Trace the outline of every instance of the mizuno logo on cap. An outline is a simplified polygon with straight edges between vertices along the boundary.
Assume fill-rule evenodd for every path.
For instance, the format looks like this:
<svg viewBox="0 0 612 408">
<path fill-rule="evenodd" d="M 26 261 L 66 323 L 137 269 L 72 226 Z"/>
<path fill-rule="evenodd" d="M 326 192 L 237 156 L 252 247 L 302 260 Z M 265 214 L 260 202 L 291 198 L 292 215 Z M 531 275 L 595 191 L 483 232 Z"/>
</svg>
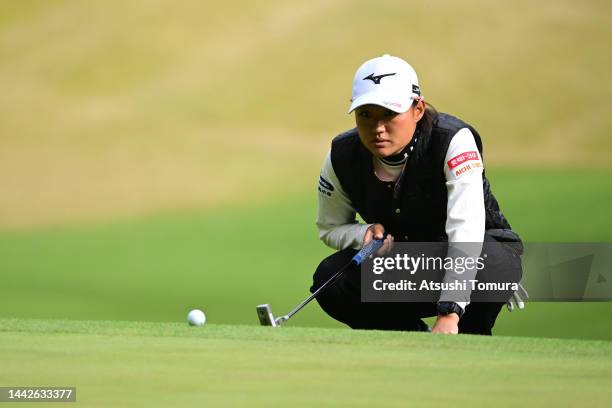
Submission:
<svg viewBox="0 0 612 408">
<path fill-rule="evenodd" d="M 397 73 L 390 73 L 378 75 L 375 76 L 374 73 L 373 73 L 368 76 L 362 79 L 365 80 L 370 80 L 375 84 L 380 84 L 381 79 L 388 76 L 392 76 L 396 74 Z"/>
</svg>

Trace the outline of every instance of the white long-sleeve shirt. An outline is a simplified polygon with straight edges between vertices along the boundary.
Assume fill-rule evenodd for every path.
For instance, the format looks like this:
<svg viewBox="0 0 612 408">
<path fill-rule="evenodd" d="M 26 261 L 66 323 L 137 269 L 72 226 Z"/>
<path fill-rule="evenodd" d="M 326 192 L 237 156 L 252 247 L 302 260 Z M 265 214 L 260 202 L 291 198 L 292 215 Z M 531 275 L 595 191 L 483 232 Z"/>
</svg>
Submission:
<svg viewBox="0 0 612 408">
<path fill-rule="evenodd" d="M 485 229 L 485 213 L 482 178 L 483 164 L 473 135 L 468 128 L 462 128 L 453 136 L 445 156 L 444 164 L 447 192 L 447 218 L 445 228 L 449 243 L 483 243 Z M 330 151 L 325 158 L 319 180 L 318 209 L 317 224 L 320 239 L 327 245 L 338 250 L 349 248 L 360 249 L 365 233 L 370 224 L 359 223 L 356 219 L 356 212 L 349 197 L 343 190 L 333 168 Z M 375 173 L 382 181 L 395 181 L 399 176 L 402 166 L 391 166 L 373 157 Z M 478 253 L 470 254 L 475 258 L 480 255 L 481 245 L 477 248 Z M 469 298 L 463 302 L 457 302 L 463 307 L 469 303 Z"/>
</svg>

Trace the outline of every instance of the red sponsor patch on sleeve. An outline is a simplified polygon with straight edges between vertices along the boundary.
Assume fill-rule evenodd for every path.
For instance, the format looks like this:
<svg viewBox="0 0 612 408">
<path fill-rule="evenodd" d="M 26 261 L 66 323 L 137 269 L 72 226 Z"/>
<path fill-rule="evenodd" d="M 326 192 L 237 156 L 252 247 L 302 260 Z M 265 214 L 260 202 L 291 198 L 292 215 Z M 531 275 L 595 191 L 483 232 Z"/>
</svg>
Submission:
<svg viewBox="0 0 612 408">
<path fill-rule="evenodd" d="M 447 162 L 449 169 L 452 169 L 463 164 L 464 163 L 471 160 L 479 160 L 478 153 L 477 151 L 468 151 L 470 152 L 465 152 L 458 155 L 452 158 Z"/>
</svg>

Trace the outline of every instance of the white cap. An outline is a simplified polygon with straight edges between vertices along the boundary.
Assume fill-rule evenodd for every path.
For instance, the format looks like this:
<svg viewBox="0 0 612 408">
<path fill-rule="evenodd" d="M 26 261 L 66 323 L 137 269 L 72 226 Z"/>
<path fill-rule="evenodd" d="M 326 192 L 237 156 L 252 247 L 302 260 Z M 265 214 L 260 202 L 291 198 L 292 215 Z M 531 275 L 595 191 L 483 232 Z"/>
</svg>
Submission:
<svg viewBox="0 0 612 408">
<path fill-rule="evenodd" d="M 348 114 L 358 107 L 368 104 L 378 105 L 399 113 L 406 112 L 410 107 L 414 99 L 420 98 L 420 90 L 416 72 L 408 63 L 400 58 L 386 54 L 382 56 L 368 60 L 359 67 L 353 80 L 351 104 Z"/>
</svg>

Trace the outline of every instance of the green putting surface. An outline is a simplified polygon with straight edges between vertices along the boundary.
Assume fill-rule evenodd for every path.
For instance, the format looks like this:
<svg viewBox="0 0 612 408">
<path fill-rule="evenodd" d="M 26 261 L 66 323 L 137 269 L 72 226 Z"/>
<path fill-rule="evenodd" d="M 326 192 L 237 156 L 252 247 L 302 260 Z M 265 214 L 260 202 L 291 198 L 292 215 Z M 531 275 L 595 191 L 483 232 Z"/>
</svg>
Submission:
<svg viewBox="0 0 612 408">
<path fill-rule="evenodd" d="M 611 342 L 525 338 L 433 335 L 424 333 L 411 333 L 287 327 L 278 329 L 252 326 L 208 325 L 190 328 L 187 324 L 104 321 L 72 321 L 0 319 L 0 384 L 11 385 L 77 386 L 77 406 L 99 407 L 238 406 L 369 406 L 579 406 L 587 402 L 594 406 L 605 406 L 612 396 L 608 381 L 612 374 L 612 346 Z"/>
<path fill-rule="evenodd" d="M 490 2 L 308 1 L 222 2 L 27 0 L 0 2 L 0 187 L 0 386 L 72 385 L 78 388 L 78 406 L 124 407 L 249 406 L 602 406 L 610 404 L 610 343 L 587 340 L 612 340 L 612 303 L 529 303 L 524 311 L 500 314 L 492 338 L 350 331 L 328 317 L 312 302 L 280 330 L 258 327 L 255 305 L 269 302 L 276 316 L 286 313 L 307 296 L 313 270 L 331 250 L 318 241 L 316 226 L 316 187 L 320 167 L 333 136 L 354 126 L 354 117 L 346 115 L 353 72 L 366 59 L 386 53 L 404 57 L 415 66 L 427 102 L 472 124 L 483 137 L 485 168 L 504 213 L 526 242 L 612 242 L 612 151 L 609 73 L 610 3 L 603 0 Z M 193 307 L 205 310 L 209 324 L 202 328 L 187 328 L 184 318 Z"/>
</svg>

